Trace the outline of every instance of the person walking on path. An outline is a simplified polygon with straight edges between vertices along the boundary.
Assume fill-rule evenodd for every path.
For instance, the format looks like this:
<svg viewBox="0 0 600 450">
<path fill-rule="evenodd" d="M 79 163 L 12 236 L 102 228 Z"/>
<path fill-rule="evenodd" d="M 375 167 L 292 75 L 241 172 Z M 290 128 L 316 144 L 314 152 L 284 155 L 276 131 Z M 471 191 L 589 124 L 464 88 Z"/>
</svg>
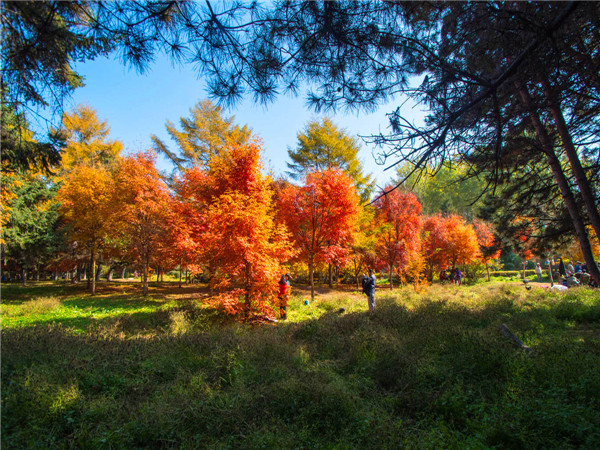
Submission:
<svg viewBox="0 0 600 450">
<path fill-rule="evenodd" d="M 376 279 L 374 275 L 373 269 L 369 269 L 369 276 L 363 276 L 362 286 L 363 292 L 367 295 L 369 311 L 373 313 L 375 309 L 375 303 L 374 299 Z"/>
<path fill-rule="evenodd" d="M 542 282 L 542 271 L 541 264 L 539 263 L 537 263 L 535 271 L 536 271 L 538 282 Z"/>
<path fill-rule="evenodd" d="M 280 308 L 280 317 L 283 321 L 287 319 L 287 306 L 290 290 L 289 280 L 290 280 L 289 273 L 281 276 L 278 287 L 279 287 L 278 293 L 278 297 Z"/>
</svg>

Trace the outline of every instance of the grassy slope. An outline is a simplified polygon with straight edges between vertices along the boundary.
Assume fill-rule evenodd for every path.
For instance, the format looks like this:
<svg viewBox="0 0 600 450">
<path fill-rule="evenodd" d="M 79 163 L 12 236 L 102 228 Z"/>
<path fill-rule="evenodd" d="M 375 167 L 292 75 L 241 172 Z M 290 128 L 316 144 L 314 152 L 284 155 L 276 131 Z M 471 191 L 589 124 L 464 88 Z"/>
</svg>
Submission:
<svg viewBox="0 0 600 450">
<path fill-rule="evenodd" d="M 435 286 L 418 295 L 410 289 L 377 292 L 377 313 L 369 317 L 365 297 L 353 293 L 322 290 L 315 304 L 304 306 L 304 292 L 297 289 L 290 304 L 289 322 L 259 327 L 241 326 L 202 306 L 202 290 L 153 287 L 149 298 L 140 298 L 137 284 L 100 285 L 100 295 L 91 298 L 80 286 L 39 284 L 31 288 L 2 287 L 2 445 L 7 448 L 30 447 L 188 447 L 301 448 L 312 447 L 509 447 L 600 447 L 600 292 L 582 289 L 558 295 L 536 287 L 528 292 L 520 284 L 494 283 L 472 287 Z M 506 324 L 536 352 L 532 357 L 514 349 L 495 329 L 501 322 Z"/>
</svg>

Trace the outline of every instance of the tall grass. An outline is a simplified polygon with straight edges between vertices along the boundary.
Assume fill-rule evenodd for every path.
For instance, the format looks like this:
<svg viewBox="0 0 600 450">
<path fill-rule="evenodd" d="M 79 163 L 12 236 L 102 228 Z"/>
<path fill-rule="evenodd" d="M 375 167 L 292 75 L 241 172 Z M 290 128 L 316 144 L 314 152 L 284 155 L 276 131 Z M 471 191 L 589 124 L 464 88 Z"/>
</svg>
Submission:
<svg viewBox="0 0 600 450">
<path fill-rule="evenodd" d="M 365 296 L 335 290 L 319 295 L 314 303 L 305 306 L 306 294 L 298 288 L 289 305 L 289 321 L 255 328 L 241 325 L 204 306 L 200 296 L 153 293 L 150 305 L 134 307 L 144 299 L 107 295 L 92 306 L 96 312 L 104 308 L 106 316 L 87 316 L 75 325 L 63 320 L 26 322 L 2 328 L 2 444 L 8 448 L 52 447 L 166 448 L 464 448 L 600 448 L 600 293 L 583 288 L 562 294 L 540 289 L 525 290 L 520 284 L 494 283 L 471 287 L 433 286 L 418 294 L 412 288 L 377 292 L 375 314 L 368 314 Z M 503 322 L 535 351 L 531 356 L 513 347 L 496 329 Z M 60 308 L 82 308 L 82 303 L 94 299 L 55 295 Z M 55 303 L 44 311 L 51 316 L 57 309 Z"/>
</svg>

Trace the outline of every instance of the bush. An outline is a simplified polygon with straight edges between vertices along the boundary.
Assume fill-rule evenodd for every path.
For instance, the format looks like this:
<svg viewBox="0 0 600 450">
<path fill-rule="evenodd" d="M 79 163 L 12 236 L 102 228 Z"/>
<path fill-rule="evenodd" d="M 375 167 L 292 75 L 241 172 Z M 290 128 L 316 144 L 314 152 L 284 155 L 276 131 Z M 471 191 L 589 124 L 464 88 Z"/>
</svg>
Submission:
<svg viewBox="0 0 600 450">
<path fill-rule="evenodd" d="M 485 265 L 479 261 L 475 261 L 470 264 L 464 265 L 463 270 L 464 278 L 466 284 L 474 284 L 481 278 L 485 275 L 486 271 Z"/>
</svg>

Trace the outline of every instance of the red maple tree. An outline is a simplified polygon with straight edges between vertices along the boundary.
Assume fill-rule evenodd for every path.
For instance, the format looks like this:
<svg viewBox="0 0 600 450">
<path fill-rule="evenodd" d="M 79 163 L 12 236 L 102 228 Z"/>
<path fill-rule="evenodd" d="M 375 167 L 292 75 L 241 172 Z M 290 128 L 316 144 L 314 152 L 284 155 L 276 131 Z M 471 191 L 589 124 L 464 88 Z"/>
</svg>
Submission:
<svg viewBox="0 0 600 450">
<path fill-rule="evenodd" d="M 308 174 L 303 186 L 288 185 L 278 194 L 278 217 L 287 227 L 291 233 L 294 244 L 299 252 L 298 258 L 308 265 L 312 299 L 314 300 L 314 276 L 315 264 L 319 262 L 333 263 L 348 257 L 357 225 L 359 202 L 355 186 L 350 177 L 340 170 L 327 170 Z"/>
<path fill-rule="evenodd" d="M 377 212 L 376 219 L 381 227 L 376 248 L 377 257 L 381 264 L 389 269 L 390 277 L 390 289 L 393 289 L 393 281 L 394 269 L 400 271 L 405 268 L 408 263 L 417 256 L 420 250 L 420 232 L 422 223 L 421 212 L 421 205 L 414 194 L 397 190 L 391 190 L 390 186 L 383 191 L 392 191 L 377 200 L 374 204 Z"/>
</svg>

